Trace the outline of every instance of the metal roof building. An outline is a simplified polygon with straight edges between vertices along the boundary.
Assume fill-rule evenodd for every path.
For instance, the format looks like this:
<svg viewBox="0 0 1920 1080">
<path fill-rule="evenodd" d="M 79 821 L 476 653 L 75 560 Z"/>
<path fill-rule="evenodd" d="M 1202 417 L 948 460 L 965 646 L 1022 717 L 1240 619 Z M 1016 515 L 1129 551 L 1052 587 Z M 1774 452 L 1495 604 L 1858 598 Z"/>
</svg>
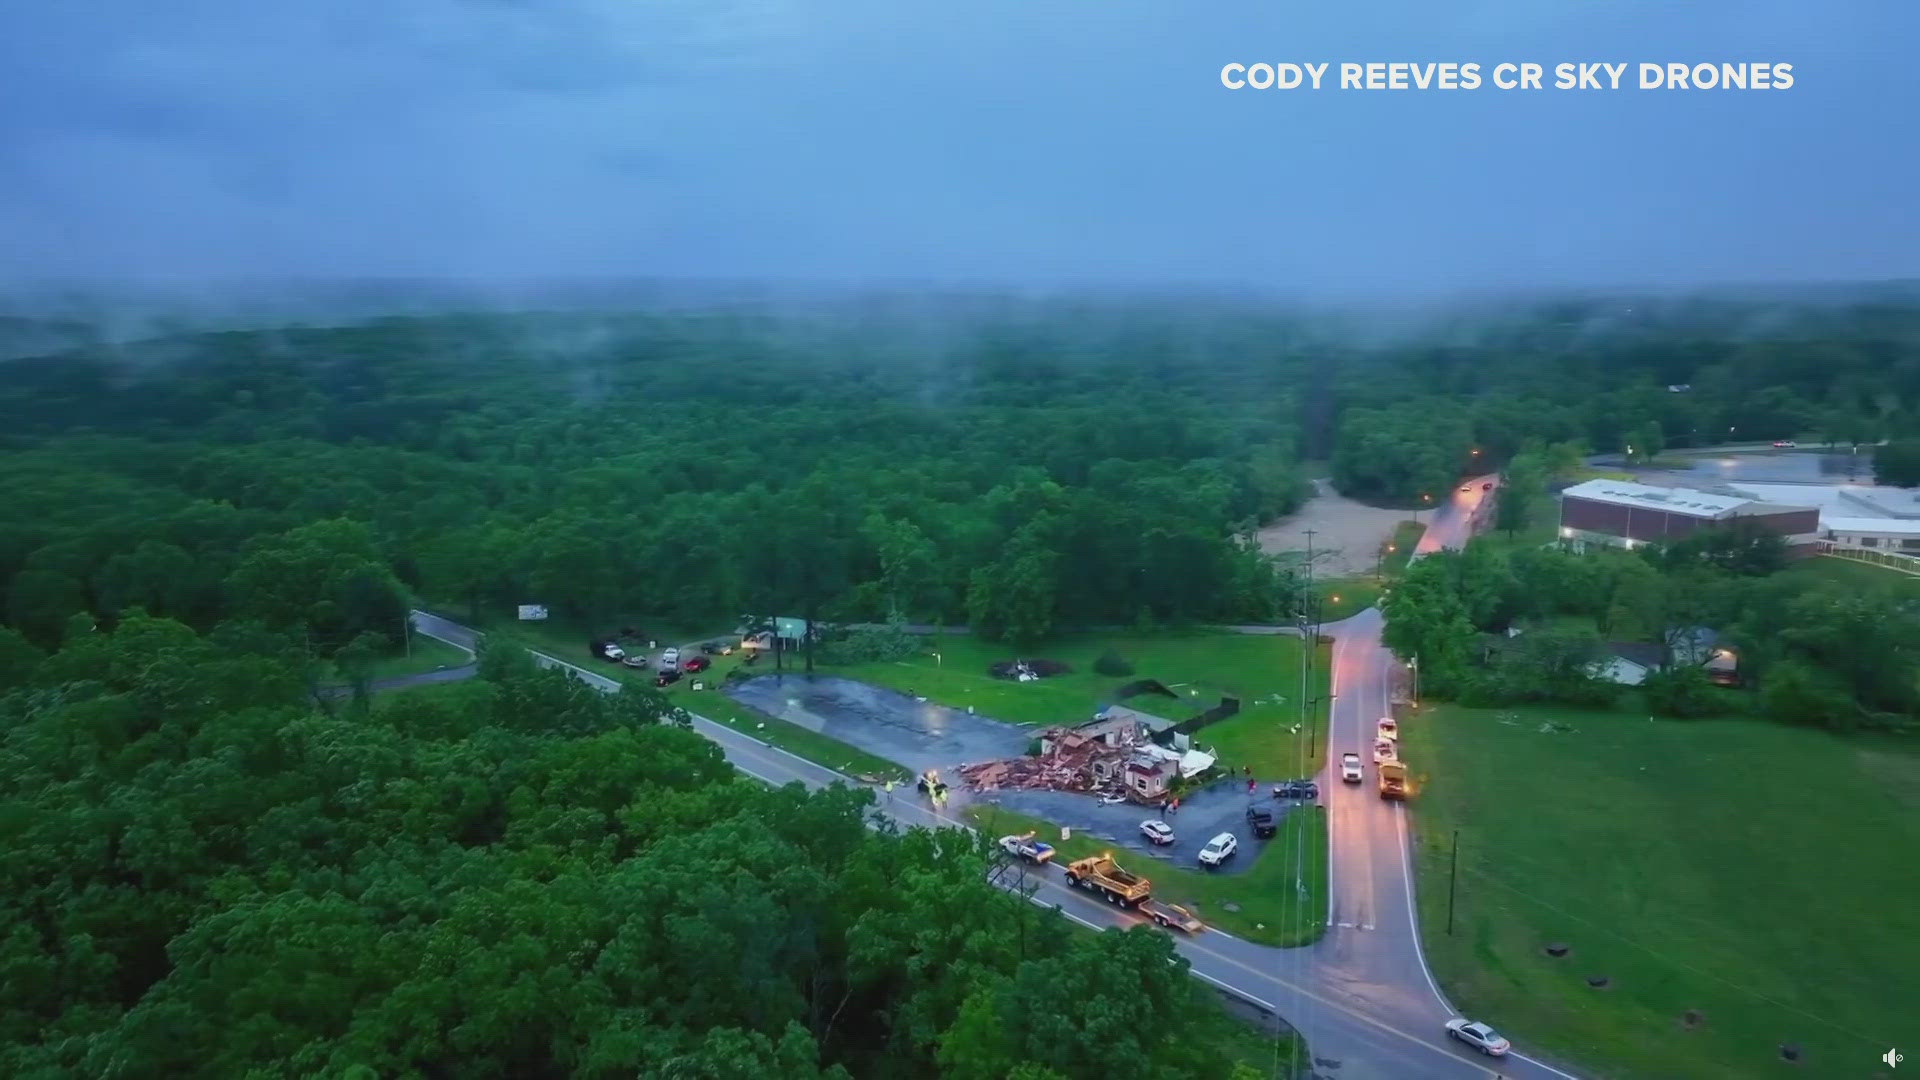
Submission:
<svg viewBox="0 0 1920 1080">
<path fill-rule="evenodd" d="M 1560 537 L 1577 544 L 1595 543 L 1631 547 L 1638 543 L 1665 543 L 1679 540 L 1699 530 L 1725 524 L 1736 518 L 1752 518 L 1785 538 L 1794 554 L 1810 553 L 1816 548 L 1820 530 L 1820 510 L 1815 507 L 1778 504 L 1757 500 L 1735 492 L 1710 492 L 1691 488 L 1659 487 L 1626 481 L 1596 479 L 1570 487 L 1563 491 L 1560 506 Z"/>
</svg>

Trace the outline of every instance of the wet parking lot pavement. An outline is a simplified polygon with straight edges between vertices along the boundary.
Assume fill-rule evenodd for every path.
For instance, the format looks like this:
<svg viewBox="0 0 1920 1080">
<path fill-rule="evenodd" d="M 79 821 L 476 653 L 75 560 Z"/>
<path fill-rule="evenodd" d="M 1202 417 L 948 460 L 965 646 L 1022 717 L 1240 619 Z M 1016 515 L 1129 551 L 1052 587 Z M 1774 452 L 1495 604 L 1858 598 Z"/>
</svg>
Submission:
<svg viewBox="0 0 1920 1080">
<path fill-rule="evenodd" d="M 1069 827 L 1076 833 L 1109 841 L 1133 857 L 1120 859 L 1124 867 L 1147 860 L 1198 870 L 1197 853 L 1215 834 L 1231 831 L 1239 840 L 1239 852 L 1216 872 L 1231 874 L 1247 871 L 1267 840 L 1256 839 L 1244 816 L 1252 802 L 1275 810 L 1276 823 L 1301 802 L 1297 800 L 1273 800 L 1270 781 L 1258 785 L 1259 797 L 1250 803 L 1244 782 L 1226 781 L 1185 797 L 1179 810 L 1164 819 L 1175 829 L 1174 843 L 1163 848 L 1148 843 L 1139 829 L 1141 821 L 1159 817 L 1156 810 L 1130 803 L 1103 805 L 1094 796 L 1058 791 L 1006 790 L 980 793 L 972 797 L 976 805 L 994 804 L 1014 812 Z"/>
<path fill-rule="evenodd" d="M 928 768 L 949 769 L 956 765 L 1023 755 L 1036 730 L 916 699 L 906 694 L 835 676 L 785 674 L 758 676 L 723 687 L 725 695 L 768 714 L 900 764 L 917 773 Z"/>
</svg>

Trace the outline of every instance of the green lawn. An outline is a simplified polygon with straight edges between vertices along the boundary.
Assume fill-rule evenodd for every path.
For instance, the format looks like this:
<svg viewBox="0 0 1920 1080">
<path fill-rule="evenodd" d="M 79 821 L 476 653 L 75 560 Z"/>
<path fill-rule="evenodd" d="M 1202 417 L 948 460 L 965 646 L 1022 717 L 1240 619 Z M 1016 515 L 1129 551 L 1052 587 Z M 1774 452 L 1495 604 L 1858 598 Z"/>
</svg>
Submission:
<svg viewBox="0 0 1920 1080">
<path fill-rule="evenodd" d="M 1456 1005 L 1555 1057 L 1608 1069 L 1614 1078 L 1865 1076 L 1888 1047 L 1911 1044 L 1920 1007 L 1920 870 L 1920 748 L 1743 720 L 1651 722 L 1640 716 L 1538 710 L 1502 711 L 1439 707 L 1410 720 L 1402 730 L 1420 795 L 1414 805 L 1420 910 L 1428 959 Z M 1448 848 L 1455 828 L 1460 838 L 1455 923 L 1447 934 Z M 1782 1042 L 1803 1048 L 1797 1066 L 1778 1058 Z M 1564 960 L 1543 955 L 1548 941 L 1572 947 Z M 1585 979 L 1601 974 L 1612 980 L 1605 990 L 1589 989 Z M 1682 1024 L 1689 1009 L 1702 1017 L 1696 1030 Z M 1549 719 L 1573 730 L 1542 732 Z"/>
<path fill-rule="evenodd" d="M 1383 581 L 1371 575 L 1332 579 L 1316 583 L 1314 590 L 1320 602 L 1320 618 L 1323 623 L 1336 622 L 1352 616 L 1378 603 L 1383 591 Z"/>
<path fill-rule="evenodd" d="M 1090 719 L 1099 708 L 1115 702 L 1114 690 L 1133 679 L 1155 678 L 1182 696 L 1179 700 L 1143 694 L 1126 702 L 1131 708 L 1180 721 L 1218 703 L 1223 694 L 1241 699 L 1241 713 L 1197 732 L 1197 744 L 1218 750 L 1224 763 L 1253 767 L 1261 777 L 1286 778 L 1317 770 L 1324 743 L 1326 705 L 1314 709 L 1319 735 L 1292 731 L 1301 718 L 1301 642 L 1297 637 L 1210 631 L 1070 635 L 1020 652 L 964 634 L 926 638 L 925 653 L 899 662 L 820 667 L 823 671 L 924 696 L 933 701 L 1010 722 L 1037 725 L 1070 724 Z M 987 675 L 991 663 L 1016 657 L 1056 659 L 1073 665 L 1073 672 L 1025 684 Z M 1123 679 L 1095 673 L 1094 661 L 1110 646 L 1131 663 L 1135 673 Z M 1315 663 L 1307 698 L 1324 698 L 1329 652 L 1323 645 Z"/>
<path fill-rule="evenodd" d="M 1382 574 L 1389 579 L 1395 577 L 1404 569 L 1426 529 L 1425 523 L 1417 521 L 1403 521 L 1397 524 L 1390 544 L 1392 549 L 1382 559 Z"/>
<path fill-rule="evenodd" d="M 380 679 L 408 675 L 461 666 L 469 662 L 469 657 L 465 652 L 450 645 L 422 634 L 410 634 L 410 642 L 408 651 L 382 658 L 374 665 L 373 678 Z"/>
<path fill-rule="evenodd" d="M 1155 898 L 1190 908 L 1208 925 L 1261 944 L 1284 947 L 1312 944 L 1324 930 L 1327 908 L 1326 872 L 1327 834 L 1324 808 L 1310 807 L 1287 814 L 1276 837 L 1263 842 L 1253 868 L 1242 874 L 1225 875 L 1162 865 L 1144 856 L 1123 851 L 1116 854 L 1122 866 L 1151 878 Z M 1055 860 L 1062 863 L 1114 849 L 1108 842 L 1078 834 L 1062 842 L 1057 825 L 977 801 L 962 812 L 989 837 L 1034 831 L 1059 850 Z M 1226 903 L 1238 904 L 1240 912 L 1226 910 Z M 1296 880 L 1296 862 L 1302 871 Z"/>
<path fill-rule="evenodd" d="M 1884 592 L 1891 590 L 1906 597 L 1920 598 L 1920 577 L 1878 565 L 1836 556 L 1820 556 L 1801 560 L 1791 565 L 1786 572 L 1797 577 L 1821 578 L 1869 591 Z"/>
</svg>

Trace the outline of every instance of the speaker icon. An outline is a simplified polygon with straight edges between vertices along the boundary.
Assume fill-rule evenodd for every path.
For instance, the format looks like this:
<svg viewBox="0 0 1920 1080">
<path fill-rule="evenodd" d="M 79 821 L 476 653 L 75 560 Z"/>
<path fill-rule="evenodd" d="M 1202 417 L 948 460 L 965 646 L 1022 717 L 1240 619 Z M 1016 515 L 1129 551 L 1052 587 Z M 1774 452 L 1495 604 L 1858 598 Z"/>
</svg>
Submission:
<svg viewBox="0 0 1920 1080">
<path fill-rule="evenodd" d="M 1895 1049 L 1891 1049 L 1882 1055 L 1882 1062 L 1891 1067 L 1897 1067 L 1898 1063 L 1904 1060 L 1904 1056 Z"/>
</svg>

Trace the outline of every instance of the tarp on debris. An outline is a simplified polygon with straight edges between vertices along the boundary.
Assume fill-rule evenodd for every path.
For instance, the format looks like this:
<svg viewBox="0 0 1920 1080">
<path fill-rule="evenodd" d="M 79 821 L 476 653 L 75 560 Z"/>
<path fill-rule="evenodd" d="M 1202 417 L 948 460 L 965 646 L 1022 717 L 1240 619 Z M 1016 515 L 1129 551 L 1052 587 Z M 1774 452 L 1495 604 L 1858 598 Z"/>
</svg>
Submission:
<svg viewBox="0 0 1920 1080">
<path fill-rule="evenodd" d="M 1190 778 L 1213 767 L 1217 760 L 1215 755 L 1197 749 L 1193 749 L 1184 754 L 1180 760 L 1179 769 L 1182 778 Z"/>
</svg>

